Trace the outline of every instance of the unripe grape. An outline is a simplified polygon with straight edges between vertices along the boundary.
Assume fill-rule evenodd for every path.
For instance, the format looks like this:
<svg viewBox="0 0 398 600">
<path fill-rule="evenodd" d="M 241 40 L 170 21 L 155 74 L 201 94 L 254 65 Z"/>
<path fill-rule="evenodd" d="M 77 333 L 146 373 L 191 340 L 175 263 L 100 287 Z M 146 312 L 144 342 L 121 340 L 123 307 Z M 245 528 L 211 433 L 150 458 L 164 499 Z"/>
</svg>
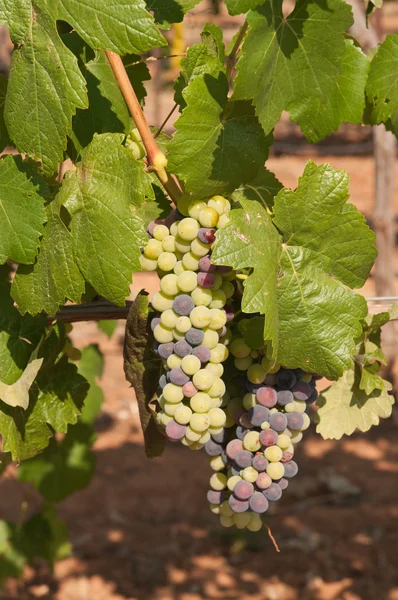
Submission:
<svg viewBox="0 0 398 600">
<path fill-rule="evenodd" d="M 166 275 L 161 279 L 160 284 L 160 288 L 162 292 L 168 296 L 175 296 L 179 291 L 177 284 L 178 279 L 176 275 L 171 273 Z"/>
<path fill-rule="evenodd" d="M 167 403 L 178 403 L 182 401 L 184 397 L 181 386 L 176 385 L 172 383 L 168 383 L 163 390 L 163 395 Z"/>
<path fill-rule="evenodd" d="M 231 343 L 230 347 L 230 351 L 233 356 L 237 358 L 244 358 L 249 356 L 251 351 L 251 348 L 247 345 L 243 339 L 244 338 L 237 338 Z"/>
<path fill-rule="evenodd" d="M 237 483 L 243 479 L 238 475 L 234 476 L 233 476 L 228 479 L 227 486 L 230 491 L 233 491 Z"/>
<path fill-rule="evenodd" d="M 224 293 L 227 299 L 228 299 L 234 295 L 235 291 L 235 287 L 232 282 L 228 281 L 223 281 L 221 288 L 221 289 Z"/>
<path fill-rule="evenodd" d="M 166 413 L 170 416 L 174 416 L 177 409 L 180 405 L 182 408 L 183 404 L 181 402 L 172 404 L 173 403 L 164 402 L 164 406 L 163 408 Z"/>
<path fill-rule="evenodd" d="M 210 311 L 207 307 L 203 306 L 196 306 L 190 313 L 190 319 L 193 326 L 201 329 L 209 325 L 211 319 L 211 315 Z"/>
<path fill-rule="evenodd" d="M 188 270 L 192 271 L 196 271 L 199 267 L 199 258 L 190 251 L 183 255 L 182 262 L 183 266 Z"/>
<path fill-rule="evenodd" d="M 153 308 L 161 313 L 169 309 L 173 308 L 173 304 L 174 300 L 172 297 L 167 295 L 160 291 L 161 292 L 156 292 L 152 298 L 152 304 Z"/>
<path fill-rule="evenodd" d="M 281 460 L 282 456 L 282 451 L 280 447 L 275 445 L 276 446 L 271 446 L 267 447 L 264 451 L 264 455 L 267 460 L 271 462 L 278 462 Z"/>
<path fill-rule="evenodd" d="M 233 526 L 234 525 L 234 521 L 232 517 L 221 514 L 220 517 L 220 524 L 224 527 L 228 528 Z"/>
<path fill-rule="evenodd" d="M 209 325 L 208 324 L 209 328 L 216 331 L 222 328 L 226 323 L 226 314 L 224 310 L 221 310 L 217 308 L 210 308 L 210 313 L 211 317 Z"/>
<path fill-rule="evenodd" d="M 181 260 L 180 260 L 176 262 L 176 263 L 173 270 L 176 275 L 178 276 L 187 270 L 185 268 L 183 265 Z"/>
<path fill-rule="evenodd" d="M 203 288 L 199 286 L 191 292 L 191 296 L 195 306 L 209 306 L 212 300 L 212 294 L 211 290 Z"/>
<path fill-rule="evenodd" d="M 212 385 L 214 381 L 214 376 L 209 370 L 201 369 L 194 374 L 192 379 L 193 383 L 197 389 L 201 390 L 205 390 L 209 389 Z"/>
<path fill-rule="evenodd" d="M 175 236 L 171 235 L 167 235 L 163 240 L 162 243 L 162 247 L 163 251 L 168 252 L 174 253 L 176 249 L 175 242 Z"/>
<path fill-rule="evenodd" d="M 219 219 L 219 215 L 217 211 L 213 208 L 206 206 L 200 210 L 198 219 L 200 224 L 204 227 L 209 228 L 215 227 L 217 224 Z"/>
<path fill-rule="evenodd" d="M 237 370 L 245 371 L 245 373 L 252 364 L 252 359 L 249 354 L 249 356 L 248 356 L 244 358 L 235 358 L 234 360 L 234 364 Z"/>
<path fill-rule="evenodd" d="M 213 427 L 221 427 L 225 424 L 226 418 L 226 416 L 224 412 L 221 408 L 211 408 L 209 411 L 210 426 Z"/>
<path fill-rule="evenodd" d="M 163 344 L 174 341 L 173 340 L 173 334 L 172 330 L 168 329 L 162 325 L 160 324 L 155 327 L 154 332 L 153 331 L 155 340 L 161 344 Z"/>
<path fill-rule="evenodd" d="M 223 374 L 224 370 L 224 368 L 222 364 L 218 363 L 208 363 L 205 368 L 206 369 L 211 371 L 215 377 L 217 377 L 221 378 Z"/>
<path fill-rule="evenodd" d="M 195 200 L 190 203 L 188 207 L 188 215 L 194 219 L 198 220 L 200 212 L 203 209 L 207 207 L 206 203 L 200 200 Z"/>
<path fill-rule="evenodd" d="M 263 526 L 263 523 L 259 514 L 253 513 L 251 513 L 251 517 L 250 521 L 247 525 L 247 529 L 252 532 L 257 532 L 261 530 Z M 221 521 L 221 516 L 220 518 L 220 523 Z M 227 215 L 223 215 L 223 217 L 225 216 Z"/>
<path fill-rule="evenodd" d="M 167 359 L 167 366 L 170 370 L 174 368 L 180 367 L 182 359 L 178 356 L 175 354 L 171 354 Z"/>
<path fill-rule="evenodd" d="M 194 240 L 197 236 L 199 228 L 199 223 L 194 219 L 189 217 L 181 220 L 178 225 L 178 234 L 180 238 L 186 241 L 190 241 Z"/>
<path fill-rule="evenodd" d="M 157 267 L 157 260 L 153 260 L 149 259 L 143 255 L 141 255 L 139 259 L 141 268 L 143 271 L 150 272 L 156 271 Z"/>
<path fill-rule="evenodd" d="M 206 413 L 210 410 L 211 401 L 210 397 L 207 393 L 199 392 L 190 399 L 190 406 L 192 410 L 196 413 Z"/>
<path fill-rule="evenodd" d="M 194 413 L 191 418 L 190 421 L 190 426 L 193 430 L 201 433 L 207 430 L 210 424 L 210 422 L 209 418 L 207 414 L 204 414 Z"/>
<path fill-rule="evenodd" d="M 248 393 L 244 395 L 242 402 L 244 408 L 248 411 L 256 405 L 256 398 L 255 394 Z M 246 360 L 244 359 L 239 359 L 241 360 Z M 238 359 L 234 359 L 237 360 L 239 360 Z"/>
<path fill-rule="evenodd" d="M 181 362 L 181 367 L 182 369 L 186 374 L 191 376 L 195 374 L 201 367 L 201 363 L 199 359 L 195 356 L 191 355 L 188 355 L 183 358 Z"/>
<path fill-rule="evenodd" d="M 225 468 L 225 464 L 221 456 L 212 456 L 210 460 L 210 467 L 215 471 L 220 471 L 224 469 Z"/>
<path fill-rule="evenodd" d="M 201 437 L 202 433 L 195 431 L 189 426 L 188 425 L 185 436 L 189 441 L 194 442 L 198 441 Z M 194 415 L 192 415 L 191 420 L 193 416 Z"/>
<path fill-rule="evenodd" d="M 249 431 L 245 436 L 243 442 L 243 447 L 247 450 L 254 452 L 260 449 L 261 447 L 260 438 L 260 434 L 256 431 Z"/>
<path fill-rule="evenodd" d="M 179 221 L 176 221 L 172 223 L 169 230 L 171 235 L 175 237 L 177 236 L 178 230 L 178 225 Z"/>
<path fill-rule="evenodd" d="M 249 381 L 255 384 L 260 384 L 265 381 L 266 373 L 263 368 L 260 364 L 257 363 L 252 365 L 248 368 L 247 375 L 247 377 Z"/>
<path fill-rule="evenodd" d="M 194 271 L 186 270 L 179 275 L 177 281 L 178 288 L 183 292 L 188 293 L 192 292 L 197 286 L 197 275 Z"/>
<path fill-rule="evenodd" d="M 214 273 L 214 282 L 212 287 L 213 293 L 213 300 L 215 299 L 215 295 L 214 295 L 216 291 L 220 290 L 221 294 L 222 295 L 216 296 L 219 301 L 223 299 L 225 295 L 220 288 L 221 288 L 223 281 L 222 276 L 218 273 Z M 225 303 L 226 302 L 224 302 L 223 307 Z"/>
<path fill-rule="evenodd" d="M 191 243 L 191 251 L 194 255 L 199 257 L 203 257 L 207 255 L 210 249 L 210 245 L 203 242 L 197 239 L 194 239 Z"/>
<path fill-rule="evenodd" d="M 278 480 L 282 478 L 284 475 L 285 471 L 284 466 L 282 463 L 278 462 L 273 462 L 268 465 L 266 472 L 273 480 Z"/>
<path fill-rule="evenodd" d="M 160 319 L 160 323 L 167 328 L 172 329 L 174 328 L 178 319 L 178 315 L 171 309 L 169 309 L 161 313 Z"/>
<path fill-rule="evenodd" d="M 165 238 L 165 237 L 169 235 L 169 230 L 165 225 L 161 224 L 154 226 L 153 232 L 152 234 L 155 239 L 160 241 L 161 243 Z"/>
<path fill-rule="evenodd" d="M 248 512 L 244 512 L 239 514 L 235 514 L 233 518 L 234 523 L 237 529 L 245 529 L 246 527 L 249 523 L 251 519 L 251 514 Z"/>
<path fill-rule="evenodd" d="M 216 377 L 212 374 L 214 378 L 213 384 L 212 384 L 210 388 L 208 388 L 207 393 L 212 397 L 217 397 L 221 398 L 225 394 L 226 388 L 225 389 L 225 384 L 220 377 Z M 205 370 L 211 373 L 211 371 L 205 368 Z"/>
<path fill-rule="evenodd" d="M 228 200 L 222 196 L 216 195 L 218 196 L 214 196 L 209 200 L 208 205 L 209 206 L 217 211 L 219 215 L 229 212 L 231 206 Z"/>
<path fill-rule="evenodd" d="M 228 358 L 229 352 L 227 348 L 223 345 L 219 343 L 212 349 L 211 350 L 211 354 L 210 361 L 213 363 L 218 363 L 223 362 Z"/>
<path fill-rule="evenodd" d="M 182 334 L 186 334 L 189 330 L 191 327 L 191 323 L 189 317 L 185 316 L 181 316 L 179 317 L 178 317 L 176 322 L 175 324 L 175 328 L 178 332 Z"/>
<path fill-rule="evenodd" d="M 163 250 L 161 242 L 155 239 L 150 239 L 147 244 L 144 248 L 144 256 L 152 260 L 157 259 L 158 259 Z"/>
<path fill-rule="evenodd" d="M 168 272 L 173 270 L 177 261 L 175 254 L 168 252 L 162 252 L 159 257 L 158 260 L 158 268 L 162 270 L 163 271 Z"/>
</svg>

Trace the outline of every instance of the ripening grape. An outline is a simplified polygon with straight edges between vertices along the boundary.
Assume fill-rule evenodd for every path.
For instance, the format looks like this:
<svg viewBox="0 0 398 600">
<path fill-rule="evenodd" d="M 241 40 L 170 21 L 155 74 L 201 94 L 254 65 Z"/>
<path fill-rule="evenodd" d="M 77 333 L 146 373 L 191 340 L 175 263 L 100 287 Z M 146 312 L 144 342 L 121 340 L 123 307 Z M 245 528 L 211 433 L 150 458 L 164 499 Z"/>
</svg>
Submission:
<svg viewBox="0 0 398 600">
<path fill-rule="evenodd" d="M 185 340 L 192 346 L 199 346 L 204 341 L 204 337 L 205 335 L 203 330 L 195 327 L 190 327 L 186 332 Z M 208 349 L 210 354 L 210 349 L 206 346 L 203 346 Z M 206 361 L 206 363 L 209 359 L 209 357 Z"/>
<path fill-rule="evenodd" d="M 270 501 L 276 501 L 280 499 L 282 495 L 282 490 L 279 484 L 273 482 L 262 492 L 265 498 L 266 498 Z"/>
<path fill-rule="evenodd" d="M 184 358 L 190 355 L 192 351 L 192 347 L 184 340 L 180 340 L 175 343 L 174 347 L 174 351 L 176 355 L 183 359 Z M 191 373 L 186 373 L 189 374 Z"/>
<path fill-rule="evenodd" d="M 190 313 L 190 319 L 193 326 L 197 328 L 203 329 L 209 325 L 211 319 L 211 315 L 210 311 L 207 307 L 203 306 L 197 306 L 192 309 Z"/>
<path fill-rule="evenodd" d="M 200 210 L 198 220 L 202 227 L 208 228 L 212 228 L 216 226 L 218 222 L 219 218 L 219 214 L 213 207 L 205 206 Z"/>
<path fill-rule="evenodd" d="M 192 302 L 193 301 L 195 306 L 209 306 L 212 300 L 212 294 L 211 290 L 203 288 L 198 285 L 191 293 Z"/>
</svg>

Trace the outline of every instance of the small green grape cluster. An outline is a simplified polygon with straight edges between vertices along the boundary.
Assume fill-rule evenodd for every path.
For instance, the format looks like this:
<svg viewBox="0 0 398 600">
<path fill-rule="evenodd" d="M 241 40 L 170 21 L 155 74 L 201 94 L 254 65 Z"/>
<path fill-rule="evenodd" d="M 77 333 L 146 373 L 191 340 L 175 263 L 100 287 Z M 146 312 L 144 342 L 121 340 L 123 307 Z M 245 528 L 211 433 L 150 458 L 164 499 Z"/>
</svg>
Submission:
<svg viewBox="0 0 398 600">
<path fill-rule="evenodd" d="M 143 250 L 141 265 L 144 271 L 157 271 L 160 277 L 160 291 L 154 294 L 151 305 L 159 314 L 151 321 L 155 340 L 155 352 L 163 359 L 164 371 L 159 383 L 162 390 L 158 398 L 159 407 L 158 422 L 165 427 L 166 436 L 172 441 L 180 441 L 194 450 L 202 448 L 212 435 L 222 431 L 227 417 L 222 408 L 229 400 L 222 377 L 224 369 L 222 364 L 228 357 L 226 342 L 230 334 L 227 324 L 234 314 L 225 305 L 235 292 L 235 273 L 229 268 L 217 267 L 211 263 L 210 257 L 217 229 L 228 224 L 229 201 L 222 196 L 216 196 L 207 201 L 194 201 L 188 207 L 186 218 L 175 210 L 166 222 L 152 222 L 148 228 L 149 241 Z"/>
<path fill-rule="evenodd" d="M 126 147 L 130 149 L 135 159 L 139 160 L 144 158 L 146 151 L 139 132 L 137 128 L 132 129 L 127 137 L 126 143 Z"/>
</svg>

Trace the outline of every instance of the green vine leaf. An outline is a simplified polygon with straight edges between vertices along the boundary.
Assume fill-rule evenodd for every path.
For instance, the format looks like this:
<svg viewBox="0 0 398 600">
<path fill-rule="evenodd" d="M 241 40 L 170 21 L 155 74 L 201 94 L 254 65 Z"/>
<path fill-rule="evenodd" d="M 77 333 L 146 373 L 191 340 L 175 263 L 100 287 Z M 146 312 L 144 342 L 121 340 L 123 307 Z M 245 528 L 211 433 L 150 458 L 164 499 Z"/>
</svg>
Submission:
<svg viewBox="0 0 398 600">
<path fill-rule="evenodd" d="M 77 164 L 75 170 L 66 176 L 59 194 L 59 200 L 66 208 L 71 216 L 70 228 L 73 242 L 73 250 L 79 267 L 85 278 L 100 294 L 116 304 L 123 305 L 128 294 L 132 273 L 140 270 L 140 248 L 146 244 L 147 238 L 143 224 L 139 214 L 140 205 L 145 202 L 145 197 L 153 194 L 149 178 L 144 172 L 144 163 L 134 159 L 131 152 L 121 144 L 123 137 L 117 134 L 95 135 L 92 143 L 83 151 L 81 162 Z"/>
<path fill-rule="evenodd" d="M 226 0 L 226 4 L 228 11 L 230 15 L 236 15 L 248 12 L 250 10 L 252 10 L 262 3 L 262 0 Z"/>
<path fill-rule="evenodd" d="M 290 368 L 298 367 L 321 374 L 333 380 L 338 378 L 351 363 L 351 357 L 355 349 L 355 340 L 362 332 L 361 320 L 368 314 L 365 298 L 352 292 L 350 288 L 363 286 L 375 258 L 374 235 L 366 225 L 364 217 L 356 211 L 342 212 L 348 196 L 348 179 L 346 173 L 334 170 L 330 165 L 315 166 L 310 160 L 295 192 L 283 188 L 275 198 L 273 219 L 258 202 L 241 201 L 242 208 L 230 212 L 231 224 L 218 232 L 216 247 L 211 258 L 215 264 L 232 266 L 237 269 L 250 268 L 254 270 L 245 283 L 242 307 L 244 312 L 265 314 L 264 339 L 272 344 L 271 358 Z"/>
<path fill-rule="evenodd" d="M 57 518 L 54 507 L 47 506 L 27 520 L 15 536 L 18 549 L 24 554 L 30 563 L 36 558 L 41 558 L 47 561 L 52 569 L 55 562 L 69 556 L 72 548 L 71 544 L 68 540 L 67 529 L 66 524 L 61 520 Z"/>
<path fill-rule="evenodd" d="M 44 229 L 44 233 L 37 259 L 33 266 L 19 265 L 12 287 L 12 296 L 22 314 L 28 313 L 35 315 L 43 311 L 50 315 L 55 315 L 59 307 L 65 303 L 65 298 L 77 303 L 81 300 L 85 288 L 85 281 L 77 264 L 74 252 L 72 235 L 67 226 L 61 217 L 61 208 L 59 200 L 54 200 L 47 208 L 48 221 Z"/>
<path fill-rule="evenodd" d="M 9 83 L 5 107 L 5 120 L 10 136 L 20 151 L 41 162 L 42 172 L 51 176 L 56 170 L 59 162 L 63 161 L 63 152 L 66 147 L 67 138 L 72 126 L 72 117 L 76 112 L 76 108 L 87 108 L 87 98 L 84 79 L 78 67 L 75 57 L 63 44 L 51 18 L 36 5 L 32 4 L 29 30 L 23 44 L 13 52 Z"/>
<path fill-rule="evenodd" d="M 4 25 L 8 28 L 11 38 L 18 43 L 23 43 L 29 31 L 31 16 L 31 0 L 0 0 L 0 23 Z"/>
<path fill-rule="evenodd" d="M 386 123 L 398 136 L 398 80 L 396 74 L 398 70 L 398 34 L 391 34 L 386 37 L 385 41 L 381 44 L 372 60 L 366 90 L 367 98 L 370 105 L 370 109 L 368 115 L 371 124 Z"/>
<path fill-rule="evenodd" d="M 16 578 L 21 576 L 24 566 L 26 562 L 26 558 L 17 546 L 15 538 L 15 526 L 4 520 L 0 520 L 0 589 L 6 580 L 10 577 Z"/>
<path fill-rule="evenodd" d="M 158 46 L 164 46 L 168 43 L 156 27 L 153 16 L 147 11 L 143 0 L 136 0 L 129 2 L 118 0 L 110 3 L 106 0 L 41 0 L 47 9 L 57 20 L 62 19 L 71 25 L 77 32 L 92 48 L 110 50 L 121 55 L 130 53 L 141 54 Z"/>
<path fill-rule="evenodd" d="M 234 191 L 231 197 L 234 202 L 239 203 L 244 200 L 258 201 L 266 208 L 272 209 L 274 202 L 274 198 L 283 187 L 275 175 L 264 167 L 260 170 L 255 178 L 249 182 L 240 186 L 239 188 Z"/>
<path fill-rule="evenodd" d="M 252 99 L 260 122 L 266 134 L 272 131 L 283 110 L 290 111 L 291 117 L 298 120 L 305 134 L 313 141 L 334 128 L 345 119 L 347 111 L 345 104 L 339 100 L 337 89 L 346 51 L 344 33 L 352 23 L 351 7 L 341 0 L 326 0 L 319 2 L 312 0 L 300 0 L 286 20 L 282 12 L 282 0 L 270 0 L 247 14 L 249 29 L 242 48 L 242 56 L 238 62 L 233 98 L 237 100 Z M 327 128 L 324 123 L 325 117 L 324 105 L 329 106 L 334 110 L 328 117 Z M 355 94 L 359 84 L 355 82 Z"/>
<path fill-rule="evenodd" d="M 183 93 L 187 106 L 175 124 L 176 132 L 169 145 L 168 165 L 171 171 L 186 181 L 186 191 L 191 192 L 194 198 L 203 198 L 237 189 L 240 184 L 251 180 L 263 165 L 268 155 L 271 138 L 266 139 L 249 102 L 229 102 L 227 97 L 228 93 L 228 82 L 224 73 L 220 72 L 217 78 L 207 75 L 193 79 Z"/>
<path fill-rule="evenodd" d="M 201 0 L 148 0 L 147 5 L 148 10 L 153 11 L 155 20 L 161 29 L 169 29 L 173 23 L 179 23 L 183 21 L 185 14 L 194 8 Z"/>
<path fill-rule="evenodd" d="M 46 214 L 44 204 L 44 199 L 39 193 L 39 189 L 23 164 L 20 157 L 13 157 L 9 155 L 0 160 L 0 179 L 1 183 L 0 194 L 0 264 L 4 263 L 9 259 L 21 263 L 29 264 L 35 260 L 46 220 Z"/>
<path fill-rule="evenodd" d="M 130 309 L 126 324 L 126 330 L 124 350 L 124 367 L 126 378 L 135 390 L 144 438 L 146 455 L 150 458 L 160 456 L 163 452 L 165 444 L 165 436 L 158 430 L 150 405 L 156 394 L 161 366 L 160 361 L 152 352 L 152 336 L 150 332 L 150 311 L 148 293 L 143 290 L 136 298 Z"/>
<path fill-rule="evenodd" d="M 102 378 L 104 363 L 104 357 L 97 344 L 92 344 L 82 349 L 82 355 L 78 365 L 78 372 L 87 380 L 90 385 L 88 393 L 85 400 L 80 419 L 84 423 L 92 425 L 99 414 L 104 400 L 104 394 L 102 389 L 98 384 L 97 380 Z M 117 321 L 100 321 L 98 324 L 102 323 L 113 324 L 117 325 Z"/>
</svg>

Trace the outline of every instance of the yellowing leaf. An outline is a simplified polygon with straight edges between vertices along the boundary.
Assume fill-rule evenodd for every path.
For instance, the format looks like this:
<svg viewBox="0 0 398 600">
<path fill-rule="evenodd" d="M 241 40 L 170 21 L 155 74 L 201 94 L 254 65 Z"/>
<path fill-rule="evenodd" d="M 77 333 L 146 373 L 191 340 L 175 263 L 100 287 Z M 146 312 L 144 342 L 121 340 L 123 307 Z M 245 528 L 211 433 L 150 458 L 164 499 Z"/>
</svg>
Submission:
<svg viewBox="0 0 398 600">
<path fill-rule="evenodd" d="M 29 391 L 43 362 L 43 358 L 35 359 L 28 364 L 20 378 L 13 384 L 9 385 L 0 382 L 0 398 L 2 401 L 10 406 L 15 407 L 19 406 L 26 410 L 29 405 Z"/>
</svg>

